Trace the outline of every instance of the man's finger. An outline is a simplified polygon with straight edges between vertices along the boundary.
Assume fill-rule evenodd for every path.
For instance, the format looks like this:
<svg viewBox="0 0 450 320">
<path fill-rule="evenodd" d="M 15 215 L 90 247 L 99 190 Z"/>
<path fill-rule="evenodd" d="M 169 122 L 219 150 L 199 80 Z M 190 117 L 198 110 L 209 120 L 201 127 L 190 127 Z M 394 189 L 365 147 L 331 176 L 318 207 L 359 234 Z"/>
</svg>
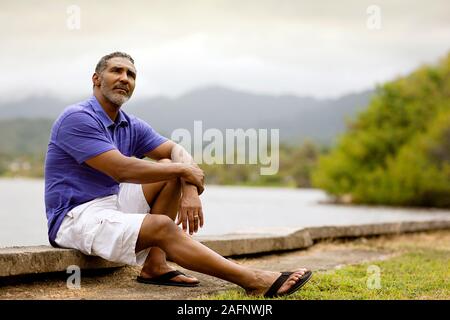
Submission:
<svg viewBox="0 0 450 320">
<path fill-rule="evenodd" d="M 187 222 L 188 214 L 186 209 L 182 209 L 182 227 L 185 232 L 187 231 Z"/>
<path fill-rule="evenodd" d="M 194 214 L 193 210 L 188 210 L 189 224 L 189 232 L 192 236 L 194 229 Z"/>
<path fill-rule="evenodd" d="M 176 225 L 179 225 L 181 222 L 182 209 L 180 205 L 176 219 Z"/>
<path fill-rule="evenodd" d="M 198 232 L 199 224 L 199 218 L 200 220 L 199 214 L 197 209 L 195 209 L 194 212 L 194 231 L 195 233 Z"/>
<path fill-rule="evenodd" d="M 204 216 L 201 206 L 199 209 L 199 219 L 200 227 L 203 227 L 204 223 Z"/>
<path fill-rule="evenodd" d="M 177 225 L 181 224 L 185 213 L 184 214 L 184 210 L 180 205 L 179 210 L 177 217 L 177 221 L 176 223 Z"/>
</svg>

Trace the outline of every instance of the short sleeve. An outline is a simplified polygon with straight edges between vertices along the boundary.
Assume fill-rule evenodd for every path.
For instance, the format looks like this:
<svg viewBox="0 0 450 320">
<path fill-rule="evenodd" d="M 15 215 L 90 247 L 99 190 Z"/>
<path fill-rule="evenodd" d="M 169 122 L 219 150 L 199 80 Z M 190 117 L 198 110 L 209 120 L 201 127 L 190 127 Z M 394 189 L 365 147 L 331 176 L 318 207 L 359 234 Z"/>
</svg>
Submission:
<svg viewBox="0 0 450 320">
<path fill-rule="evenodd" d="M 105 152 L 116 148 L 112 142 L 108 138 L 99 123 L 92 117 L 88 114 L 83 112 L 77 112 L 69 115 L 63 119 L 56 134 L 55 144 L 58 146 L 71 156 L 80 164 L 89 159 Z"/>
<path fill-rule="evenodd" d="M 143 158 L 147 152 L 149 152 L 168 140 L 167 138 L 163 136 L 158 133 L 148 124 L 144 121 L 138 118 L 135 118 L 136 122 L 136 126 L 137 134 L 136 132 L 137 141 L 135 145 L 134 156 L 138 158 Z"/>
</svg>

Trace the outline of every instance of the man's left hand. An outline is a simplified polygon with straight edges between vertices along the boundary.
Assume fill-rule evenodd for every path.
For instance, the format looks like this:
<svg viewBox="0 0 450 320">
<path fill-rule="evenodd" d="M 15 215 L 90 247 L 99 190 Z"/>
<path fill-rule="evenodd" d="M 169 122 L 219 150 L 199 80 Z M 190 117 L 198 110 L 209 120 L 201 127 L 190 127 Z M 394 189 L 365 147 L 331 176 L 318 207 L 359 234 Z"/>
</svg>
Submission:
<svg viewBox="0 0 450 320">
<path fill-rule="evenodd" d="M 176 222 L 178 226 L 181 223 L 184 231 L 187 232 L 187 228 L 189 225 L 189 232 L 192 236 L 192 234 L 198 232 L 199 227 L 201 228 L 204 223 L 204 218 L 202 210 L 202 206 L 197 189 L 194 185 L 185 185 L 183 188 L 183 194 L 181 198 L 180 205 L 177 222 Z"/>
</svg>

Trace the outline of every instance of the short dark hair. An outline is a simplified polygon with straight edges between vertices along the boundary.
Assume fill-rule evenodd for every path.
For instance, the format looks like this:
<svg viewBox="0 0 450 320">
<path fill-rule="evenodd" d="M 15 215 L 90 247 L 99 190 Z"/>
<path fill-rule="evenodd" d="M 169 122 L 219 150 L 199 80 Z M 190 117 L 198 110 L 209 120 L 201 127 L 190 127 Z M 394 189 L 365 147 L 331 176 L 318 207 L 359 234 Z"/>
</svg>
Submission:
<svg viewBox="0 0 450 320">
<path fill-rule="evenodd" d="M 118 57 L 124 58 L 128 59 L 134 66 L 134 59 L 128 54 L 123 52 L 119 52 L 117 51 L 104 56 L 100 59 L 96 66 L 95 71 L 98 75 L 99 74 L 103 71 L 104 71 L 107 65 L 108 60 Z"/>
</svg>

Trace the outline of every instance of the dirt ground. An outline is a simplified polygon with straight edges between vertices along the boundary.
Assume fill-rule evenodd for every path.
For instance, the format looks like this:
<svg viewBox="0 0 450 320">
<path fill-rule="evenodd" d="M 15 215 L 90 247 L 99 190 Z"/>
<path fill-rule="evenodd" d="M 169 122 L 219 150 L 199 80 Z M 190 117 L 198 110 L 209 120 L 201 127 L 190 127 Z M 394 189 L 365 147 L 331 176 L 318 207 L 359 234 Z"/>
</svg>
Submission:
<svg viewBox="0 0 450 320">
<path fill-rule="evenodd" d="M 67 284 L 67 278 L 71 275 L 63 273 L 42 275 L 31 277 L 23 277 L 11 279 L 0 279 L 0 299 L 113 299 L 136 300 L 141 299 L 162 300 L 177 299 L 181 300 L 194 299 L 206 295 L 237 287 L 231 283 L 209 276 L 186 270 L 177 266 L 178 269 L 197 277 L 201 282 L 200 287 L 190 288 L 159 286 L 138 283 L 135 279 L 139 272 L 139 267 L 126 267 L 117 269 L 97 271 L 82 271 L 80 289 L 68 289 Z M 450 230 L 368 238 L 363 238 L 323 242 L 316 244 L 309 249 L 266 255 L 230 258 L 235 262 L 255 268 L 277 271 L 287 271 L 300 267 L 308 267 L 314 271 L 321 270 L 329 270 L 347 265 L 388 259 L 403 252 L 409 248 L 428 248 L 450 250 Z"/>
</svg>

